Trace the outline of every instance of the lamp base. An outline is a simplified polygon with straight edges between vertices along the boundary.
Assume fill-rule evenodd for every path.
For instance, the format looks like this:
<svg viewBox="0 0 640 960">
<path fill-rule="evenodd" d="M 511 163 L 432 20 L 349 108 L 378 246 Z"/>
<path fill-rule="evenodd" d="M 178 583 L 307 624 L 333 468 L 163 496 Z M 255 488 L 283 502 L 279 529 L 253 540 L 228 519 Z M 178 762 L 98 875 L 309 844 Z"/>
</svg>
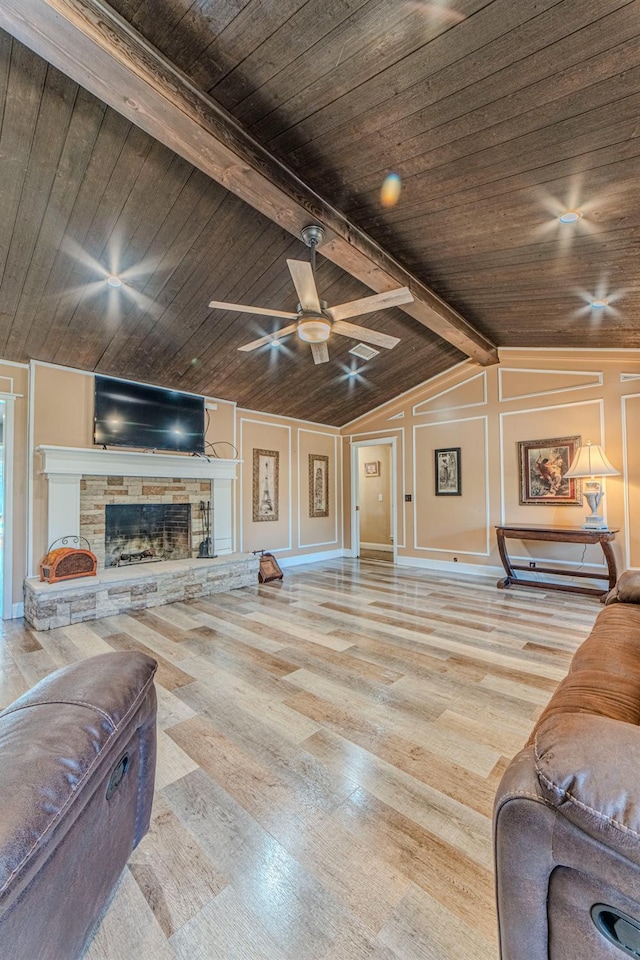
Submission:
<svg viewBox="0 0 640 960">
<path fill-rule="evenodd" d="M 582 525 L 582 529 L 601 530 L 608 530 L 608 524 L 604 517 L 594 514 L 585 517 L 585 521 Z"/>
</svg>

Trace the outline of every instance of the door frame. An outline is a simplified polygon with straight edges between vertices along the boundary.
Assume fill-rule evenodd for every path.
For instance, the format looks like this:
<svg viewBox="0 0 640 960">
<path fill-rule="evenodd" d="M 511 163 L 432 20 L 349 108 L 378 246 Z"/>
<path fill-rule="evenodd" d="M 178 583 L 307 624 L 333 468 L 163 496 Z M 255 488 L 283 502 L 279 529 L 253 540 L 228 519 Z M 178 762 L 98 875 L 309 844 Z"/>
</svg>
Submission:
<svg viewBox="0 0 640 960">
<path fill-rule="evenodd" d="M 396 437 L 385 436 L 371 439 L 351 442 L 351 554 L 354 558 L 359 556 L 360 540 L 360 526 L 359 501 L 359 460 L 358 451 L 362 448 L 373 446 L 387 445 L 391 446 L 391 494 L 390 498 L 391 530 L 393 541 L 393 563 L 397 563 L 397 501 L 396 484 L 397 468 Z"/>
<path fill-rule="evenodd" d="M 1 506 L 4 526 L 3 536 L 2 559 L 3 592 L 2 599 L 2 620 L 8 620 L 17 615 L 14 609 L 13 596 L 13 524 L 14 456 L 15 415 L 15 394 L 0 393 L 0 400 L 4 402 L 3 452 L 4 460 L 4 501 Z"/>
</svg>

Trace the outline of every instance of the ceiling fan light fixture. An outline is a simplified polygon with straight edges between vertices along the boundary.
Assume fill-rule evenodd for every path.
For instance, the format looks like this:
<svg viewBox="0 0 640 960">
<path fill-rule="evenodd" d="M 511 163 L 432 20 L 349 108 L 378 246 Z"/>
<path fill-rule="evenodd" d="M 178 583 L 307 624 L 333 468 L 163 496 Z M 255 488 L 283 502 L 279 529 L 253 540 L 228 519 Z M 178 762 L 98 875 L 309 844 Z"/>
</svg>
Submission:
<svg viewBox="0 0 640 960">
<path fill-rule="evenodd" d="M 315 317 L 303 318 L 299 321 L 298 328 L 298 335 L 301 340 L 308 343 L 319 343 L 326 342 L 329 338 L 331 330 L 331 325 L 330 321 L 321 316 Z"/>
</svg>

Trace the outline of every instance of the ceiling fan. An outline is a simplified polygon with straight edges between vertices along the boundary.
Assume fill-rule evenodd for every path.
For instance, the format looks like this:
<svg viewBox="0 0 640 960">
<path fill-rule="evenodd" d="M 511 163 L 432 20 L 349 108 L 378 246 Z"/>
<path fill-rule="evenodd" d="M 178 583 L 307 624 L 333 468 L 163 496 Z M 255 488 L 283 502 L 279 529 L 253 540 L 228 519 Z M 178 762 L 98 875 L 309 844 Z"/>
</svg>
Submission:
<svg viewBox="0 0 640 960">
<path fill-rule="evenodd" d="M 295 332 L 301 340 L 310 344 L 314 363 L 319 364 L 329 361 L 327 341 L 332 333 L 352 338 L 390 350 L 400 342 L 398 338 L 345 321 L 350 318 L 412 301 L 413 297 L 407 286 L 345 303 L 329 308 L 325 301 L 320 300 L 315 279 L 315 259 L 316 247 L 324 238 L 324 228 L 314 225 L 302 229 L 301 238 L 311 249 L 311 262 L 287 259 L 287 263 L 299 300 L 297 312 L 290 312 L 252 306 L 216 301 L 209 302 L 209 308 L 249 313 L 281 318 L 296 321 L 274 332 L 237 348 L 243 352 L 250 352 L 265 344 L 279 341 Z"/>
</svg>

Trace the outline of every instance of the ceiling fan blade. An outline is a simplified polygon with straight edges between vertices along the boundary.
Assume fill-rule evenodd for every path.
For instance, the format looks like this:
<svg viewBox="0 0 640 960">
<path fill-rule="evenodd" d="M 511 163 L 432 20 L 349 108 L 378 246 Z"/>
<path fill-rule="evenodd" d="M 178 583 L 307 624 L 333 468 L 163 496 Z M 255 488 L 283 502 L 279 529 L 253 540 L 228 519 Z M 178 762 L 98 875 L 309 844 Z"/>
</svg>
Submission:
<svg viewBox="0 0 640 960">
<path fill-rule="evenodd" d="M 401 287 L 400 288 L 331 307 L 329 311 L 334 320 L 341 320 L 405 303 L 411 302 L 413 297 L 408 287 Z"/>
<path fill-rule="evenodd" d="M 312 267 L 309 262 L 288 259 L 287 262 L 299 300 L 301 306 L 303 310 L 321 313 L 321 308 L 319 298 Z"/>
<path fill-rule="evenodd" d="M 312 343 L 310 344 L 312 352 L 314 363 L 319 364 L 324 363 L 329 361 L 329 356 L 327 344 L 325 341 L 320 343 Z"/>
<path fill-rule="evenodd" d="M 260 338 L 238 348 L 239 351 L 246 352 L 252 351 L 265 344 L 278 340 L 280 340 L 296 331 L 297 327 L 297 323 L 294 323 L 279 330 L 270 335 L 266 335 Z"/>
<path fill-rule="evenodd" d="M 387 349 L 391 349 L 399 343 L 401 339 L 386 334 L 344 321 L 340 320 L 333 323 L 332 328 L 332 333 L 360 340 Z"/>
<path fill-rule="evenodd" d="M 256 315 L 271 316 L 286 319 L 297 319 L 297 313 L 275 310 L 267 308 L 216 301 L 211 301 L 208 306 L 213 309 L 219 309 L 239 312 L 250 313 Z"/>
</svg>

